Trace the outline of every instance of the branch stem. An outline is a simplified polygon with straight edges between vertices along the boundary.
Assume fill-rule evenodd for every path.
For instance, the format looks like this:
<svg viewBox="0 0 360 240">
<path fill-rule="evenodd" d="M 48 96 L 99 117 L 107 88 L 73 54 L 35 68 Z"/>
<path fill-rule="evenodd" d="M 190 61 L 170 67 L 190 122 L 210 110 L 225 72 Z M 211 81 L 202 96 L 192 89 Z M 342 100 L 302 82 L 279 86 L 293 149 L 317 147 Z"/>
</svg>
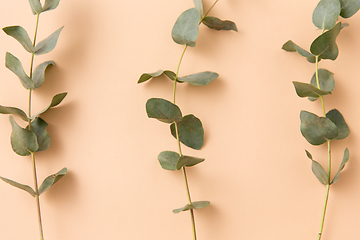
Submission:
<svg viewBox="0 0 360 240">
<path fill-rule="evenodd" d="M 39 228 L 40 236 L 40 240 L 44 240 L 43 233 L 42 221 L 41 216 L 40 203 L 38 189 L 38 185 L 36 169 L 35 154 L 36 153 L 31 152 L 32 163 L 32 167 L 34 182 L 36 204 L 38 219 Z M 37 18 L 36 23 L 34 36 L 33 43 L 34 48 L 36 44 L 37 32 L 38 32 L 39 18 L 40 14 L 37 14 Z M 30 72 L 29 75 L 32 80 L 34 61 L 34 53 L 32 53 L 31 56 L 30 68 Z M 32 118 L 31 117 L 31 109 L 32 95 L 32 91 L 33 90 L 29 89 L 29 118 Z M 28 122 L 30 132 L 31 130 L 31 120 L 29 119 Z"/>
<path fill-rule="evenodd" d="M 327 140 L 328 152 L 327 150 L 328 160 L 328 169 L 327 173 L 328 177 L 328 183 L 326 189 L 325 201 L 324 202 L 322 217 L 321 221 L 320 228 L 318 235 L 318 239 L 316 240 L 321 240 L 322 235 L 323 231 L 324 224 L 326 212 L 328 201 L 330 188 L 331 170 L 331 145 L 330 140 Z M 316 83 L 318 88 L 321 89 L 320 84 L 318 70 L 318 63 L 319 59 L 317 55 L 315 60 L 316 66 L 316 73 L 315 71 L 316 79 Z M 324 118 L 326 117 L 326 113 L 324 101 L 323 96 L 320 96 L 322 107 L 323 116 Z"/>
</svg>

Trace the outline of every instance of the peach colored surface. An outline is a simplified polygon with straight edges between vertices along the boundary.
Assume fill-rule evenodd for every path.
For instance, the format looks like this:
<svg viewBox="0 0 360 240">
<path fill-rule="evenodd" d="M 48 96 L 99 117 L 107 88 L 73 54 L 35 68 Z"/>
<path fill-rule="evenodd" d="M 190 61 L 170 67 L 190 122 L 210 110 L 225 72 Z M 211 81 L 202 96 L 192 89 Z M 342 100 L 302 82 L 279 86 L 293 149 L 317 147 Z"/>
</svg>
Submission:
<svg viewBox="0 0 360 240">
<path fill-rule="evenodd" d="M 36 64 L 46 60 L 54 60 L 56 65 L 47 71 L 47 82 L 34 93 L 34 111 L 42 109 L 56 93 L 67 91 L 68 95 L 60 106 L 49 111 L 43 117 L 48 122 L 52 145 L 47 151 L 37 154 L 39 181 L 66 166 L 69 170 L 68 174 L 52 188 L 41 196 L 45 240 L 75 239 L 140 240 L 192 240 L 189 212 L 173 214 L 172 209 L 186 205 L 187 198 L 181 173 L 162 170 L 156 156 L 163 150 L 176 150 L 176 142 L 169 133 L 168 126 L 146 116 L 145 103 L 149 97 L 172 98 L 172 82 L 162 78 L 140 85 L 135 84 L 142 73 L 165 69 L 175 70 L 183 48 L 171 40 L 171 29 L 178 16 L 193 5 L 192 0 L 88 1 L 83 0 L 69 1 L 62 0 L 56 10 L 40 15 L 39 40 L 64 25 L 57 47 L 49 54 L 36 58 Z M 235 21 L 240 32 L 217 32 L 202 25 L 196 47 L 186 52 L 180 71 L 180 76 L 207 70 L 218 72 L 221 77 L 204 88 L 180 84 L 177 94 L 177 103 L 185 114 L 192 113 L 202 120 L 205 131 L 205 145 L 200 152 L 183 147 L 184 153 L 206 158 L 205 162 L 187 171 L 193 200 L 210 200 L 212 206 L 195 212 L 199 240 L 316 240 L 321 218 L 325 189 L 311 172 L 311 161 L 306 157 L 304 149 L 308 149 L 318 161 L 326 165 L 326 147 L 313 147 L 301 136 L 299 114 L 302 109 L 321 114 L 320 102 L 312 103 L 296 96 L 291 81 L 309 82 L 316 67 L 297 54 L 287 53 L 280 48 L 290 38 L 306 49 L 319 33 L 311 22 L 312 12 L 318 1 L 279 0 L 265 1 L 220 0 L 210 15 Z M 344 22 L 351 24 L 338 36 L 339 56 L 335 62 L 321 61 L 320 66 L 335 73 L 336 87 L 332 95 L 324 97 L 327 110 L 337 108 L 342 112 L 351 130 L 348 139 L 333 143 L 333 169 L 338 169 L 345 146 L 350 149 L 350 160 L 336 184 L 331 189 L 323 240 L 359 239 L 360 191 L 360 150 L 359 146 L 360 120 L 360 72 L 360 12 Z M 0 240 L 38 240 L 35 200 L 26 193 L 0 182 Z M 11 150 L 10 139 L 11 127 L 7 116 L 0 116 L 0 175 L 33 186 L 30 159 L 18 156 Z M 0 26 L 22 25 L 32 36 L 36 20 L 31 11 L 27 0 L 0 1 Z M 0 78 L 0 105 L 27 108 L 27 94 L 14 74 L 6 69 L 1 59 Z M 30 57 L 16 41 L 2 33 L 0 37 L 0 54 L 10 51 L 22 60 L 25 70 L 29 67 Z M 205 9 L 209 8 L 213 1 L 204 0 Z"/>
</svg>

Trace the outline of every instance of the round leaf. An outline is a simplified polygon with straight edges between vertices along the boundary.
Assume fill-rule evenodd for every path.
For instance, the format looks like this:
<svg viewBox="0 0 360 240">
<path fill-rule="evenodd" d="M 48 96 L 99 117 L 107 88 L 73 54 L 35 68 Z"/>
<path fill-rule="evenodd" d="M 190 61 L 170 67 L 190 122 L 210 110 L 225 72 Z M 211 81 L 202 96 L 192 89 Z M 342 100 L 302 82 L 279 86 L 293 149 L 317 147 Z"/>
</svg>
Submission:
<svg viewBox="0 0 360 240">
<path fill-rule="evenodd" d="M 193 115 L 192 114 L 184 116 L 182 120 L 177 122 L 180 140 L 182 143 L 189 147 L 197 150 L 201 149 L 202 146 L 204 141 L 204 132 L 201 121 Z M 171 128 L 171 132 L 174 137 L 177 138 L 175 123 L 174 123 L 169 127 Z"/>
<path fill-rule="evenodd" d="M 360 0 L 340 0 L 341 6 L 341 11 L 340 15 L 344 18 L 348 18 L 354 15 L 360 8 Z"/>
<path fill-rule="evenodd" d="M 162 122 L 169 123 L 175 122 L 176 121 L 180 121 L 182 118 L 182 114 L 179 108 L 179 107 L 167 100 L 159 98 L 152 98 L 148 100 L 146 104 L 146 108 L 147 114 L 149 118 L 154 118 Z"/>
<path fill-rule="evenodd" d="M 330 119 L 322 117 L 318 117 L 318 116 L 312 113 L 305 111 L 301 111 L 300 115 L 301 123 L 300 129 L 302 134 L 309 143 L 313 145 L 320 145 L 324 143 L 328 140 L 329 140 L 333 139 L 338 136 L 339 132 L 336 126 Z"/>
<path fill-rule="evenodd" d="M 350 131 L 348 126 L 345 121 L 345 120 L 342 115 L 337 109 L 333 109 L 326 114 L 326 117 L 332 121 L 336 126 L 339 132 L 338 136 L 335 138 L 333 139 L 337 140 L 340 140 L 345 138 L 349 135 Z"/>
<path fill-rule="evenodd" d="M 335 75 L 331 72 L 325 69 L 318 69 L 318 74 L 320 89 L 326 91 L 332 92 L 334 89 L 335 85 L 335 81 L 333 75 Z M 313 74 L 310 84 L 316 87 L 317 87 L 316 77 L 316 73 Z M 313 101 L 317 100 L 318 97 L 309 97 L 309 100 Z"/>
<path fill-rule="evenodd" d="M 187 45 L 191 47 L 195 47 L 196 43 L 195 42 L 198 36 L 199 30 L 200 16 L 198 11 L 196 8 L 192 8 L 182 13 L 177 20 L 172 30 L 172 37 L 175 42 L 181 45 Z"/>
<path fill-rule="evenodd" d="M 32 132 L 26 129 L 21 128 L 15 121 L 11 115 L 10 118 L 10 122 L 12 126 L 11 141 L 12 148 L 16 154 L 23 156 L 26 156 L 31 154 L 31 152 L 35 152 L 38 150 L 39 146 L 37 142 L 37 138 L 35 134 Z"/>
<path fill-rule="evenodd" d="M 325 32 L 315 39 L 311 45 L 310 48 L 311 53 L 323 59 L 329 59 L 334 60 L 337 58 L 338 54 L 338 49 L 335 41 L 341 29 L 341 24 L 339 21 L 339 23 L 335 25 L 332 29 L 326 32 Z"/>
<path fill-rule="evenodd" d="M 50 145 L 50 137 L 47 131 L 46 132 L 46 128 L 48 125 L 44 120 L 38 117 L 31 122 L 31 131 L 36 134 L 38 145 L 39 145 L 38 152 L 46 150 Z M 28 125 L 26 129 L 29 130 L 29 126 Z"/>
<path fill-rule="evenodd" d="M 333 28 L 340 14 L 341 7 L 340 4 L 339 0 L 321 0 L 318 4 L 313 13 L 312 20 L 315 26 L 319 28 L 320 29 L 329 29 Z"/>
<path fill-rule="evenodd" d="M 178 153 L 170 151 L 163 151 L 158 155 L 158 159 L 160 164 L 163 169 L 168 170 L 175 171 L 176 169 L 176 165 L 180 158 L 180 156 Z"/>
</svg>

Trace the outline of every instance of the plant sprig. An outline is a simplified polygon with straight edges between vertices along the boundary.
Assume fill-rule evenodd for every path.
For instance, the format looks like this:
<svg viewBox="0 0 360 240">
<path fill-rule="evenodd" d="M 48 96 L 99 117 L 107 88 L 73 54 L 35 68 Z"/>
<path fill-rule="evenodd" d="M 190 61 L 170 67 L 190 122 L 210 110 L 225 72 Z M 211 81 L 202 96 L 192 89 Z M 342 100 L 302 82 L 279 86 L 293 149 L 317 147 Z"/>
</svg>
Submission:
<svg viewBox="0 0 360 240">
<path fill-rule="evenodd" d="M 326 143 L 328 148 L 327 153 L 327 171 L 313 158 L 309 151 L 305 150 L 307 156 L 312 162 L 312 171 L 319 181 L 326 186 L 326 192 L 321 221 L 320 228 L 317 239 L 320 240 L 323 234 L 324 223 L 330 188 L 331 185 L 337 182 L 341 171 L 349 159 L 349 150 L 345 148 L 343 159 L 335 175 L 331 180 L 331 141 L 344 139 L 349 135 L 350 131 L 342 115 L 337 109 L 333 109 L 326 113 L 324 96 L 331 94 L 335 86 L 335 82 L 332 71 L 318 68 L 319 62 L 323 59 L 335 60 L 338 56 L 339 50 L 336 43 L 336 39 L 342 29 L 349 25 L 337 21 L 339 17 L 348 18 L 354 15 L 360 9 L 360 1 L 334 0 L 321 0 L 316 7 L 313 13 L 312 18 L 313 24 L 323 32 L 311 43 L 310 52 L 300 47 L 290 40 L 283 45 L 282 49 L 289 52 L 296 52 L 307 59 L 311 63 L 315 63 L 315 72 L 310 83 L 293 82 L 297 95 L 303 98 L 307 96 L 311 102 L 320 99 L 322 107 L 322 117 L 307 111 L 301 111 L 300 116 L 301 123 L 300 128 L 302 134 L 309 143 L 316 146 Z"/>
<path fill-rule="evenodd" d="M 8 52 L 6 54 L 5 63 L 6 67 L 14 73 L 19 79 L 24 88 L 28 90 L 29 94 L 28 111 L 28 115 L 24 111 L 16 107 L 0 106 L 0 114 L 10 114 L 10 122 L 12 127 L 11 140 L 11 145 L 14 152 L 21 156 L 31 156 L 34 182 L 34 188 L 0 176 L 3 181 L 11 185 L 27 192 L 36 199 L 37 212 L 40 235 L 40 240 L 44 240 L 39 196 L 51 187 L 66 174 L 67 168 L 62 169 L 56 173 L 45 178 L 39 188 L 38 184 L 36 168 L 35 153 L 46 150 L 50 145 L 50 137 L 46 129 L 48 124 L 39 116 L 50 109 L 60 104 L 68 93 L 61 93 L 54 96 L 50 104 L 41 111 L 33 115 L 32 112 L 32 92 L 43 84 L 45 80 L 45 72 L 48 67 L 54 65 L 54 61 L 47 61 L 40 64 L 34 69 L 34 59 L 35 55 L 41 55 L 51 52 L 55 47 L 63 27 L 60 28 L 43 40 L 36 44 L 39 22 L 40 14 L 47 11 L 55 9 L 59 4 L 60 0 L 46 0 L 42 7 L 40 0 L 29 0 L 30 6 L 33 13 L 36 17 L 36 23 L 33 41 L 32 42 L 26 30 L 20 26 L 11 26 L 3 28 L 4 32 L 15 39 L 23 46 L 25 50 L 31 54 L 30 67 L 29 76 L 25 71 L 20 60 L 12 54 Z M 22 128 L 15 120 L 14 116 L 18 117 L 27 123 L 26 128 Z"/>
<path fill-rule="evenodd" d="M 154 78 L 164 75 L 174 82 L 173 89 L 173 97 L 172 102 L 161 98 L 152 98 L 147 101 L 146 106 L 146 111 L 149 118 L 153 118 L 165 123 L 170 124 L 170 131 L 176 140 L 177 144 L 178 152 L 170 151 L 163 151 L 158 156 L 158 161 L 163 169 L 172 171 L 181 170 L 183 174 L 187 195 L 188 203 L 183 207 L 172 210 L 175 214 L 184 211 L 190 211 L 192 225 L 193 239 L 197 240 L 194 214 L 194 210 L 206 207 L 211 203 L 208 201 L 192 201 L 186 172 L 186 168 L 194 166 L 204 161 L 206 159 L 191 156 L 183 155 L 181 143 L 190 148 L 198 150 L 203 146 L 204 140 L 204 131 L 201 120 L 192 114 L 183 115 L 180 109 L 176 104 L 176 91 L 178 83 L 188 83 L 192 85 L 205 86 L 220 76 L 214 72 L 206 71 L 185 76 L 179 78 L 179 71 L 185 53 L 188 47 L 195 47 L 201 23 L 212 29 L 219 30 L 230 30 L 237 31 L 236 24 L 230 21 L 224 21 L 208 15 L 210 11 L 218 1 L 217 0 L 204 15 L 202 0 L 194 0 L 195 7 L 187 10 L 179 16 L 172 30 L 172 37 L 175 42 L 184 46 L 176 71 L 165 70 L 161 70 L 151 73 L 145 73 L 140 76 L 138 83 L 142 83 Z"/>
</svg>

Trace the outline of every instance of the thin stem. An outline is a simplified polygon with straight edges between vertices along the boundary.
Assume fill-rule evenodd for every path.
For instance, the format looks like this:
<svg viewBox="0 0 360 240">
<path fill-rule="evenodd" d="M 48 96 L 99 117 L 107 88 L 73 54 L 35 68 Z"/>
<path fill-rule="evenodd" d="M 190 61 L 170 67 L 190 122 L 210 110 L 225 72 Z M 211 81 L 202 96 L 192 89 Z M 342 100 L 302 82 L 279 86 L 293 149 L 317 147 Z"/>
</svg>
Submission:
<svg viewBox="0 0 360 240">
<path fill-rule="evenodd" d="M 39 227 L 40 236 L 40 240 L 44 240 L 43 233 L 42 221 L 41 216 L 40 203 L 38 189 L 38 185 L 36 169 L 35 155 L 32 151 L 31 153 L 33 174 L 35 191 L 35 196 L 37 208 L 38 221 Z M 36 44 L 37 32 L 38 32 L 39 18 L 40 14 L 37 14 L 37 18 L 36 23 L 34 36 L 33 43 L 34 48 Z M 33 72 L 34 58 L 34 54 L 33 52 L 31 56 L 30 69 L 30 78 L 32 78 Z M 31 117 L 31 109 L 32 91 L 33 90 L 29 89 L 29 118 Z M 31 130 L 31 120 L 29 119 L 28 122 L 30 132 Z"/>
<path fill-rule="evenodd" d="M 219 0 L 216 0 L 214 3 L 206 13 L 203 17 L 200 22 L 204 21 L 203 20 L 209 13 L 216 4 L 218 1 Z"/>
<path fill-rule="evenodd" d="M 328 169 L 327 173 L 328 177 L 328 182 L 326 190 L 325 200 L 323 210 L 321 223 L 319 232 L 318 236 L 318 240 L 320 240 L 321 239 L 323 230 L 326 212 L 328 201 L 330 188 L 331 168 L 331 145 L 330 140 L 327 140 L 328 152 Z M 319 76 L 318 71 L 318 57 L 317 55 L 315 60 L 316 66 L 316 73 L 315 71 L 316 79 L 316 83 L 318 88 L 321 89 L 320 86 Z M 321 101 L 322 105 L 323 116 L 326 117 L 326 114 L 324 101 L 323 96 L 320 96 Z"/>
<path fill-rule="evenodd" d="M 40 240 L 44 240 L 43 234 L 42 221 L 41 216 L 40 203 L 38 189 L 37 177 L 36 170 L 36 166 L 34 153 L 31 153 L 32 160 L 33 172 L 35 191 L 35 197 L 37 205 L 37 211 L 39 227 L 40 236 Z"/>
<path fill-rule="evenodd" d="M 187 49 L 188 45 L 185 45 L 185 46 L 180 59 L 178 65 L 175 78 L 174 80 L 173 95 L 173 104 L 175 104 L 176 89 L 178 76 L 179 71 L 181 63 L 185 53 L 186 49 Z"/>
<path fill-rule="evenodd" d="M 329 194 L 330 186 L 330 184 L 327 185 L 325 200 L 323 210 L 322 219 L 320 228 L 318 236 L 318 239 L 316 240 L 320 240 L 322 236 L 323 229 L 325 217 L 327 206 Z"/>
<path fill-rule="evenodd" d="M 177 81 L 181 64 L 182 61 L 186 50 L 188 46 L 189 45 L 185 45 L 184 49 L 180 58 L 177 68 L 176 75 L 174 80 L 173 95 L 173 104 L 175 104 L 176 96 L 176 91 Z M 186 173 L 185 166 L 183 166 L 182 169 L 184 179 L 187 195 L 188 201 L 190 206 L 192 204 L 189 187 Z M 195 222 L 194 213 L 193 209 L 190 209 L 190 212 L 192 225 L 193 239 L 196 240 L 197 240 Z M 178 124 L 179 123 L 175 122 L 175 126 L 177 143 L 179 152 L 179 155 L 182 156 L 182 153 L 180 141 L 178 126 Z"/>
</svg>

